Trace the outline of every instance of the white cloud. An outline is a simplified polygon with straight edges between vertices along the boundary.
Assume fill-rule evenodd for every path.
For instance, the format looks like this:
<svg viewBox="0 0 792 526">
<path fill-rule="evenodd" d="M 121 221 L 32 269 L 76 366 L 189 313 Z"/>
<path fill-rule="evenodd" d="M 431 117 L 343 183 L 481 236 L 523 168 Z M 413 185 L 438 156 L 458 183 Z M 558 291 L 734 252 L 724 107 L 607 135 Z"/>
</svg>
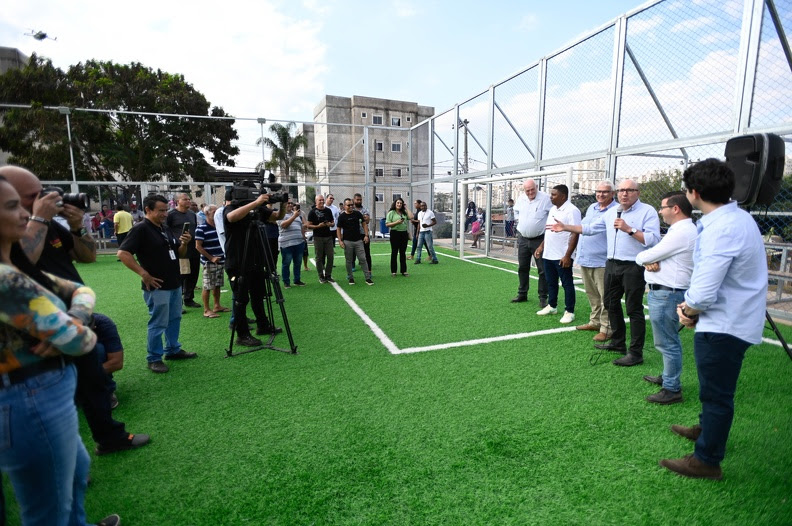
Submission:
<svg viewBox="0 0 792 526">
<path fill-rule="evenodd" d="M 686 20 L 674 25 L 669 31 L 673 33 L 680 32 L 686 32 L 696 30 L 707 26 L 712 24 L 713 20 L 708 17 L 701 17 L 697 18 Z"/>
<path fill-rule="evenodd" d="M 527 13 L 520 18 L 518 25 L 518 29 L 522 31 L 531 31 L 537 28 L 539 20 L 537 15 L 534 13 Z"/>
<path fill-rule="evenodd" d="M 397 17 L 404 18 L 413 17 L 417 15 L 419 11 L 411 2 L 404 0 L 393 0 L 392 5 L 393 12 Z"/>
</svg>

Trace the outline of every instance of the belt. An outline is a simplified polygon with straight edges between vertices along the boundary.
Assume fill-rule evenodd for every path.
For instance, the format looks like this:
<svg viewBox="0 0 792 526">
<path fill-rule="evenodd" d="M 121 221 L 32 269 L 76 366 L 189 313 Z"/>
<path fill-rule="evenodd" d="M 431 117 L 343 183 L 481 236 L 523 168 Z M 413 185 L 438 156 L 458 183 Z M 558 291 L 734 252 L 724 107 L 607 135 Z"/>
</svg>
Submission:
<svg viewBox="0 0 792 526">
<path fill-rule="evenodd" d="M 611 258 L 607 260 L 613 263 L 613 264 L 622 265 L 636 265 L 638 264 L 634 261 L 624 260 L 620 260 Z"/>
<path fill-rule="evenodd" d="M 0 389 L 4 389 L 13 385 L 21 383 L 30 378 L 49 371 L 63 369 L 67 364 L 72 362 L 66 360 L 63 356 L 59 356 L 43 360 L 39 362 L 16 369 L 6 374 L 0 375 Z"/>
<path fill-rule="evenodd" d="M 544 237 L 544 233 L 543 233 L 538 236 L 532 237 L 528 237 L 523 235 L 518 232 L 517 231 L 518 236 L 528 240 L 536 240 Z"/>
<path fill-rule="evenodd" d="M 651 284 L 648 284 L 649 289 L 653 291 L 661 290 L 673 292 L 686 292 L 687 290 L 688 289 L 674 288 L 668 287 L 664 285 L 649 283 Z"/>
</svg>

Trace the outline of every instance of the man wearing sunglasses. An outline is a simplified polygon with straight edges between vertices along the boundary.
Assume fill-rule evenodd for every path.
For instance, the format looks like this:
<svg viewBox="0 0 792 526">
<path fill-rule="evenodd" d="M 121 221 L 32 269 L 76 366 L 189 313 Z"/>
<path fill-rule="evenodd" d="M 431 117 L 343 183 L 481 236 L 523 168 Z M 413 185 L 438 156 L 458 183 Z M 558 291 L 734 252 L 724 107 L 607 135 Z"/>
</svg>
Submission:
<svg viewBox="0 0 792 526">
<path fill-rule="evenodd" d="M 617 190 L 618 206 L 611 209 L 596 221 L 585 225 L 568 225 L 558 222 L 549 228 L 555 232 L 565 231 L 576 232 L 588 237 L 605 231 L 607 238 L 607 257 L 605 275 L 605 302 L 613 337 L 610 343 L 595 344 L 596 348 L 617 352 L 625 356 L 613 361 L 614 365 L 626 367 L 642 364 L 646 326 L 643 304 L 643 296 L 645 289 L 644 268 L 635 262 L 637 254 L 657 244 L 660 240 L 660 227 L 657 212 L 639 199 L 640 191 L 635 181 L 628 179 L 620 183 Z M 621 297 L 624 297 L 631 328 L 629 350 L 626 344 L 626 327 L 621 306 Z"/>
</svg>

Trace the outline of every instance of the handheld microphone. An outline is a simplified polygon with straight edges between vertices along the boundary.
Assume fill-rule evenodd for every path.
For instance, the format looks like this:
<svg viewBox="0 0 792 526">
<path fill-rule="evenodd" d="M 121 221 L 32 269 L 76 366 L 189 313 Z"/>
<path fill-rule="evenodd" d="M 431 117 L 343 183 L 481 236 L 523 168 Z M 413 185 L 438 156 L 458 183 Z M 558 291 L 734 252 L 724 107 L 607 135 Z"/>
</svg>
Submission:
<svg viewBox="0 0 792 526">
<path fill-rule="evenodd" d="M 617 219 L 620 219 L 623 211 L 624 211 L 624 207 L 620 204 L 616 209 Z M 614 228 L 616 228 L 615 226 Z"/>
</svg>

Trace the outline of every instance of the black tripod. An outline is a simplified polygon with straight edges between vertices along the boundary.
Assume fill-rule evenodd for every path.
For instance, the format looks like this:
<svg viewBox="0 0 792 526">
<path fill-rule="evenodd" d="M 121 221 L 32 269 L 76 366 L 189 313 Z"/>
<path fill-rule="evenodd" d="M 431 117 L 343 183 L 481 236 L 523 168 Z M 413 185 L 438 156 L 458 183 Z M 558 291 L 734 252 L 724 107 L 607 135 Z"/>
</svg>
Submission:
<svg viewBox="0 0 792 526">
<path fill-rule="evenodd" d="M 264 349 L 268 349 L 297 355 L 297 346 L 295 345 L 285 309 L 284 299 L 279 282 L 279 277 L 274 268 L 274 258 L 271 252 L 269 244 L 263 231 L 264 225 L 256 218 L 250 222 L 245 233 L 241 264 L 245 265 L 248 260 L 250 242 L 257 243 L 263 248 L 265 259 L 264 265 L 265 269 L 265 290 L 264 294 L 266 309 L 266 313 L 271 324 L 272 330 L 266 343 L 237 352 L 233 351 L 237 325 L 236 317 L 231 330 L 229 346 L 226 350 L 226 357 L 231 357 Z M 274 323 L 272 299 L 273 293 L 280 310 L 287 336 L 289 340 L 289 349 L 280 348 L 273 345 L 274 340 L 279 331 L 275 329 Z M 244 271 L 236 277 L 238 290 L 243 291 L 245 295 L 249 295 L 249 288 L 247 282 L 251 279 L 248 272 Z M 234 302 L 236 307 L 239 302 L 246 306 L 249 298 L 241 298 L 235 293 Z M 246 309 L 235 309 L 236 313 L 240 312 L 246 317 Z"/>
</svg>

